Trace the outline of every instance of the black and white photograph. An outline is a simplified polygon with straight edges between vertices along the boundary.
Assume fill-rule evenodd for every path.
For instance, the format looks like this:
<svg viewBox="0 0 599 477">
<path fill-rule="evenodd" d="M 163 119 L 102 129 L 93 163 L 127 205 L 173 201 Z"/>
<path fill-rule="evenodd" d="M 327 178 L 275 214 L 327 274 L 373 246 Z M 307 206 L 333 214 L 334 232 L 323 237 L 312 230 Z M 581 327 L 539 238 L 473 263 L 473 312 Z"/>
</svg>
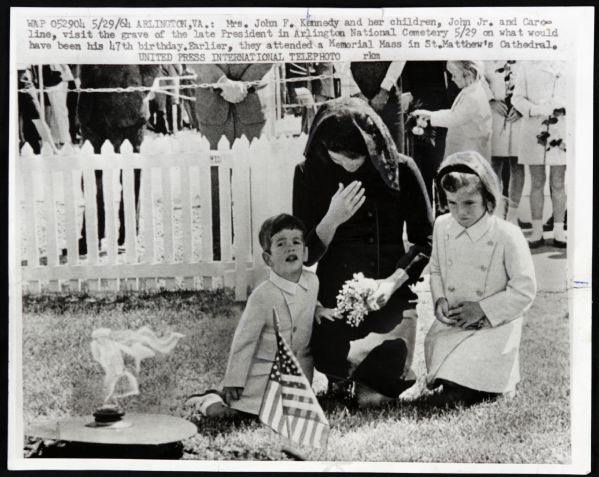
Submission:
<svg viewBox="0 0 599 477">
<path fill-rule="evenodd" d="M 590 265 L 579 257 L 591 254 L 590 224 L 582 227 L 581 191 L 590 191 L 592 170 L 590 81 L 579 81 L 583 45 L 567 43 L 570 54 L 542 52 L 539 37 L 521 50 L 507 47 L 484 52 L 458 44 L 427 50 L 424 43 L 484 28 L 447 8 L 432 25 L 436 12 L 419 8 L 420 16 L 385 12 L 386 35 L 421 43 L 420 49 L 395 48 L 392 58 L 370 53 L 339 58 L 349 40 L 325 41 L 329 55 L 290 54 L 291 42 L 277 45 L 287 56 L 256 43 L 254 58 L 248 52 L 213 62 L 206 52 L 220 48 L 203 40 L 203 59 L 180 53 L 119 63 L 118 51 L 106 52 L 106 63 L 73 47 L 54 58 L 31 45 L 91 43 L 92 39 L 67 39 L 83 29 L 61 9 L 51 28 L 35 17 L 36 9 L 20 9 L 27 26 L 17 33 L 29 47 L 27 56 L 13 46 L 11 61 L 11 280 L 12 432 L 13 463 L 20 469 L 97 469 L 232 470 L 247 462 L 246 470 L 380 471 L 583 472 L 590 469 L 590 428 L 580 420 L 590 413 L 590 343 L 581 345 L 581 333 L 590 331 Z M 160 38 L 158 31 L 228 36 L 196 8 L 188 19 L 178 8 L 169 24 L 121 9 L 113 15 L 87 9 L 82 14 L 102 41 L 133 46 L 149 56 L 141 34 Z M 318 32 L 368 30 L 371 16 L 355 11 L 351 20 L 310 9 L 303 27 L 314 51 Z M 287 28 L 290 20 L 278 9 L 267 22 L 227 12 L 263 43 L 259 33 Z M 526 30 L 530 16 L 488 10 L 506 24 L 490 32 Z M 569 39 L 575 24 L 564 21 L 554 30 Z M 553 9 L 533 9 L 540 18 L 557 18 Z M 537 31 L 552 31 L 537 19 Z"/>
</svg>

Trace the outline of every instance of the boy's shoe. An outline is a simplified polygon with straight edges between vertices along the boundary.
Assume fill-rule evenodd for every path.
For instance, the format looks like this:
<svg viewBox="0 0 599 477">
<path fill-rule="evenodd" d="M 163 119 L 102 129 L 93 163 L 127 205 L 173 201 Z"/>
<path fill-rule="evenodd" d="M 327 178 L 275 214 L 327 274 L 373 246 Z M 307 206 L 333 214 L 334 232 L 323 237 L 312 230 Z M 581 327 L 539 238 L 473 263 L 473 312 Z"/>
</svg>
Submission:
<svg viewBox="0 0 599 477">
<path fill-rule="evenodd" d="M 213 405 L 218 404 L 224 405 L 224 402 L 219 392 L 213 389 L 211 389 L 201 393 L 193 394 L 187 397 L 184 402 L 184 406 L 193 406 L 198 409 L 202 416 L 207 417 L 213 417 L 211 413 L 209 408 L 213 407 Z"/>
</svg>

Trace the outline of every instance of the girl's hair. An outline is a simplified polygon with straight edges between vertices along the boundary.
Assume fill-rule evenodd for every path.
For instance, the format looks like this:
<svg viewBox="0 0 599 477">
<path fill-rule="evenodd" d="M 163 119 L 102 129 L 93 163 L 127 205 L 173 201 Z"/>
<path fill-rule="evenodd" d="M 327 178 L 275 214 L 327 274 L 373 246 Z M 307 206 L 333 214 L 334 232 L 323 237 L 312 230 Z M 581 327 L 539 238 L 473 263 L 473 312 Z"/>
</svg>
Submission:
<svg viewBox="0 0 599 477">
<path fill-rule="evenodd" d="M 368 156 L 368 150 L 361 133 L 358 129 L 351 116 L 332 116 L 324 121 L 321 126 L 319 131 L 320 141 L 327 150 L 343 154 L 350 158 L 357 158 L 361 156 Z"/>
<path fill-rule="evenodd" d="M 484 69 L 483 65 L 480 61 L 464 60 L 458 60 L 456 61 L 448 61 L 448 65 L 450 63 L 454 65 L 462 71 L 466 75 L 471 76 L 473 80 L 477 80 L 483 78 Z"/>
<path fill-rule="evenodd" d="M 462 172 L 452 171 L 454 172 L 449 172 L 442 176 L 440 182 L 442 188 L 447 192 L 454 193 L 464 187 L 473 187 L 481 193 L 483 200 L 483 204 L 488 212 L 492 213 L 495 208 L 495 199 L 491 193 L 484 186 L 479 176 L 474 173 Z"/>
</svg>

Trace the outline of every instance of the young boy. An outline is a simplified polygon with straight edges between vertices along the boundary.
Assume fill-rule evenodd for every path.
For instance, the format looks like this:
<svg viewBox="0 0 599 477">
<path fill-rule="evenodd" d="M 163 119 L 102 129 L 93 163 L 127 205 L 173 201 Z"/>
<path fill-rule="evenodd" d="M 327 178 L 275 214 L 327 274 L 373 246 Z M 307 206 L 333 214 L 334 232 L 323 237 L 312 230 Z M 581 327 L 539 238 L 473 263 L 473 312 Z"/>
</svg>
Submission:
<svg viewBox="0 0 599 477">
<path fill-rule="evenodd" d="M 259 231 L 259 241 L 263 249 L 263 259 L 271 269 L 269 277 L 252 292 L 234 335 L 224 380 L 222 393 L 212 390 L 202 394 L 191 396 L 186 403 L 196 405 L 204 416 L 217 418 L 250 415 L 258 415 L 277 349 L 273 317 L 273 307 L 278 312 L 280 332 L 297 358 L 306 377 L 311 382 L 313 375 L 313 363 L 309 345 L 316 308 L 319 282 L 315 274 L 303 268 L 303 262 L 308 257 L 304 239 L 305 227 L 299 219 L 288 214 L 280 214 L 266 220 Z"/>
</svg>

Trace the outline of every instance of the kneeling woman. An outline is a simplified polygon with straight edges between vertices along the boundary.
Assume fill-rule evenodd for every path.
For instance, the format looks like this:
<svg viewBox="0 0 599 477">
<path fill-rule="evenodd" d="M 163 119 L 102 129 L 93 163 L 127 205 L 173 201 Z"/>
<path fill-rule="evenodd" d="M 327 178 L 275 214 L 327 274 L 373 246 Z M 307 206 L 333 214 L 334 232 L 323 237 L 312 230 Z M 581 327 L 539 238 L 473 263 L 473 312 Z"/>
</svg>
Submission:
<svg viewBox="0 0 599 477">
<path fill-rule="evenodd" d="M 435 221 L 430 269 L 430 283 L 436 318 L 425 339 L 425 354 L 429 387 L 434 388 L 441 384 L 448 400 L 475 401 L 486 396 L 513 392 L 519 379 L 519 349 L 523 315 L 533 302 L 536 292 L 535 270 L 527 243 L 519 227 L 493 215 L 499 196 L 498 180 L 489 162 L 475 151 L 455 153 L 443 161 L 437 175 L 437 184 L 441 207 L 448 207 L 450 213 L 441 216 Z"/>
<path fill-rule="evenodd" d="M 320 109 L 313 122 L 305 151 L 306 160 L 297 166 L 294 179 L 293 213 L 305 223 L 309 232 L 307 242 L 309 254 L 308 265 L 318 262 L 317 273 L 320 281 L 319 300 L 325 307 L 335 308 L 337 296 L 344 282 L 359 272 L 378 281 L 378 287 L 371 304 L 373 310 L 358 327 L 353 327 L 344 320 L 324 320 L 315 326 L 311 345 L 316 368 L 329 376 L 329 383 L 356 383 L 356 395 L 360 406 L 374 406 L 396 397 L 415 382 L 411 367 L 416 330 L 416 311 L 417 297 L 407 285 L 417 281 L 428 261 L 431 248 L 432 216 L 426 191 L 419 171 L 411 158 L 399 154 L 389 132 L 378 115 L 362 99 L 344 98 L 329 102 Z M 404 223 L 410 245 L 406 252 L 403 240 Z"/>
</svg>

